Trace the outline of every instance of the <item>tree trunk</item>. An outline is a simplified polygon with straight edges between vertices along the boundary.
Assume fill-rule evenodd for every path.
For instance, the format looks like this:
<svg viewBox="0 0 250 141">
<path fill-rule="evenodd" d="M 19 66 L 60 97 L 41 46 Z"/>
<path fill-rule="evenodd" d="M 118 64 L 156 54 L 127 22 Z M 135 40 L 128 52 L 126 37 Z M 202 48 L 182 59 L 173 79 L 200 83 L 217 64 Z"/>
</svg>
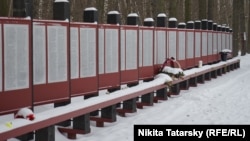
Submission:
<svg viewBox="0 0 250 141">
<path fill-rule="evenodd" d="M 245 55 L 246 53 L 246 35 L 245 20 L 245 14 L 244 10 L 245 12 L 244 8 L 245 0 L 241 0 L 239 1 L 238 1 L 240 5 L 239 4 L 240 14 L 240 31 L 241 39 L 240 37 L 241 41 L 240 39 L 241 47 L 241 55 Z"/>
<path fill-rule="evenodd" d="M 5 17 L 9 16 L 8 15 L 8 6 L 9 8 L 8 4 L 8 0 L 1 0 L 0 3 L 0 16 Z"/>
<path fill-rule="evenodd" d="M 177 14 L 176 9 L 176 0 L 170 0 L 169 3 L 169 17 L 176 17 L 177 16 L 176 12 Z M 177 20 L 178 20 L 178 19 L 177 18 Z"/>
<path fill-rule="evenodd" d="M 248 39 L 247 44 L 247 50 L 246 48 L 247 53 L 250 53 L 250 17 L 249 19 L 250 13 L 250 9 L 249 11 L 250 5 L 250 0 L 248 0 L 248 37 L 247 41 Z"/>
<path fill-rule="evenodd" d="M 191 6 L 190 8 L 191 4 L 190 6 L 191 2 L 190 0 L 185 0 L 185 21 L 187 22 L 191 20 Z"/>
<path fill-rule="evenodd" d="M 199 0 L 199 18 L 202 19 L 207 19 L 207 0 Z"/>
<path fill-rule="evenodd" d="M 207 16 L 208 20 L 213 20 L 214 19 L 213 12 L 216 7 L 214 5 L 214 0 L 209 0 L 208 3 L 208 8 L 207 12 L 208 10 Z"/>
<path fill-rule="evenodd" d="M 239 9 L 239 0 L 233 0 L 233 47 L 232 51 L 234 52 L 232 52 L 234 57 L 238 55 L 239 47 L 239 19 L 240 21 L 239 17 L 239 13 L 241 9 Z"/>
</svg>

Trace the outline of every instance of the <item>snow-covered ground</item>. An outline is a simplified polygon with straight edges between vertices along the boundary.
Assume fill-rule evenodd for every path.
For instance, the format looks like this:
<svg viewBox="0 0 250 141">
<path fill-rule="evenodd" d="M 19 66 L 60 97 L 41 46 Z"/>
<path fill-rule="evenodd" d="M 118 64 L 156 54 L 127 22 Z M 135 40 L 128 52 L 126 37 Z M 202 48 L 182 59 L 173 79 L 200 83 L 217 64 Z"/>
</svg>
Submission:
<svg viewBox="0 0 250 141">
<path fill-rule="evenodd" d="M 105 123 L 103 127 L 95 127 L 95 122 L 91 122 L 91 133 L 84 135 L 77 135 L 76 141 L 95 141 L 99 140 L 106 141 L 111 141 L 115 140 L 124 141 L 133 141 L 133 129 L 135 124 L 192 124 L 190 125 L 199 124 L 250 124 L 250 89 L 249 85 L 250 81 L 250 55 L 248 55 L 236 57 L 241 59 L 240 68 L 225 74 L 209 81 L 206 81 L 205 84 L 200 84 L 196 87 L 191 87 L 187 90 L 182 90 L 180 94 L 175 96 L 171 96 L 167 101 L 159 101 L 159 103 L 154 103 L 154 106 L 149 106 L 142 109 L 137 109 L 137 112 L 128 114 L 124 117 L 117 116 L 117 121 L 113 123 Z M 66 136 L 61 134 L 56 129 L 56 141 L 73 141 L 66 138 Z M 0 117 L 0 123 L 1 119 L 6 121 L 6 117 Z M 17 141 L 15 138 L 7 140 L 10 141 Z"/>
</svg>

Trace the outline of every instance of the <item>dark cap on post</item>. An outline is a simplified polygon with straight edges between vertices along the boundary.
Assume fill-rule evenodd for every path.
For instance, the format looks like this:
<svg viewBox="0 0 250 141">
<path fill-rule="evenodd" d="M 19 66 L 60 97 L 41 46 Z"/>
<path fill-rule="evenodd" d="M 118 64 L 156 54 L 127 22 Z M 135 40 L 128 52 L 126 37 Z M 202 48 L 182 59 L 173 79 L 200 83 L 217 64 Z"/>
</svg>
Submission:
<svg viewBox="0 0 250 141">
<path fill-rule="evenodd" d="M 217 31 L 217 23 L 213 23 L 213 30 L 216 31 Z"/>
<path fill-rule="evenodd" d="M 181 21 L 178 25 L 178 28 L 186 28 L 186 23 L 182 22 Z"/>
<path fill-rule="evenodd" d="M 221 31 L 221 25 L 217 25 L 217 31 Z"/>
<path fill-rule="evenodd" d="M 56 20 L 68 20 L 66 19 L 70 20 L 70 13 L 69 4 L 68 0 L 55 0 L 53 6 L 53 19 Z"/>
<path fill-rule="evenodd" d="M 196 20 L 194 24 L 194 28 L 197 29 L 201 29 L 201 21 L 200 20 Z"/>
<path fill-rule="evenodd" d="M 201 29 L 203 30 L 207 30 L 208 28 L 208 20 L 206 19 L 202 19 L 201 24 Z"/>
<path fill-rule="evenodd" d="M 167 17 L 165 13 L 161 13 L 157 15 L 157 22 L 156 26 L 159 27 L 166 27 L 166 19 Z"/>
<path fill-rule="evenodd" d="M 212 20 L 208 20 L 208 30 L 213 30 L 213 21 Z"/>
<path fill-rule="evenodd" d="M 110 24 L 120 24 L 120 13 L 117 11 L 110 11 L 109 13 L 108 11 L 107 19 L 107 23 Z"/>
<path fill-rule="evenodd" d="M 85 8 L 83 12 L 83 21 L 86 22 L 94 23 L 98 23 L 98 12 L 96 8 L 94 7 L 87 7 L 89 8 Z"/>
<path fill-rule="evenodd" d="M 145 18 L 144 20 L 144 24 L 142 25 L 146 26 L 150 26 L 148 27 L 154 26 L 154 22 L 153 18 Z"/>
<path fill-rule="evenodd" d="M 186 28 L 189 29 L 194 29 L 194 21 L 188 21 L 186 25 Z"/>
<path fill-rule="evenodd" d="M 129 15 L 128 13 L 127 20 L 127 25 L 139 25 L 139 17 L 137 13 L 130 13 Z"/>
<path fill-rule="evenodd" d="M 169 20 L 168 27 L 171 28 L 177 28 L 177 19 L 173 17 L 171 18 L 169 18 Z"/>
<path fill-rule="evenodd" d="M 222 24 L 221 29 L 222 32 L 225 32 L 226 30 L 226 25 L 224 24 Z"/>
</svg>

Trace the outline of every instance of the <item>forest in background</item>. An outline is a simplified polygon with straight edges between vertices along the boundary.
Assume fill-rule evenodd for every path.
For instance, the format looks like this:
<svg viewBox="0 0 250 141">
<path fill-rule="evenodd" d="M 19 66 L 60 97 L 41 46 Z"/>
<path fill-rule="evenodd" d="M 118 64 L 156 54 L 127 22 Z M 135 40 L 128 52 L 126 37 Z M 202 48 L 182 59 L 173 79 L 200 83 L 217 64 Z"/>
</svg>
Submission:
<svg viewBox="0 0 250 141">
<path fill-rule="evenodd" d="M 233 29 L 234 34 L 233 35 L 234 57 L 240 48 L 244 55 L 246 52 L 250 53 L 250 42 L 242 41 L 244 34 L 248 37 L 250 36 L 250 32 L 248 32 L 250 26 L 250 22 L 249 18 L 250 12 L 249 8 L 250 6 L 250 0 L 69 0 L 70 6 L 70 20 L 76 22 L 83 22 L 83 12 L 85 8 L 90 7 L 95 7 L 98 11 L 98 22 L 102 24 L 107 22 L 107 13 L 110 11 L 118 11 L 120 14 L 121 24 L 126 24 L 126 19 L 128 14 L 133 13 L 138 13 L 140 22 L 142 24 L 144 19 L 150 17 L 156 20 L 157 15 L 160 13 L 165 13 L 169 18 L 173 17 L 177 18 L 178 22 L 184 22 L 204 19 L 213 20 L 213 22 L 220 24 L 226 24 Z M 20 1 L 31 2 L 33 6 L 33 19 L 44 19 L 49 20 L 53 19 L 53 4 L 55 0 L 18 0 Z M 5 16 L 12 17 L 13 9 L 13 0 L 0 0 L 0 16 Z"/>
</svg>

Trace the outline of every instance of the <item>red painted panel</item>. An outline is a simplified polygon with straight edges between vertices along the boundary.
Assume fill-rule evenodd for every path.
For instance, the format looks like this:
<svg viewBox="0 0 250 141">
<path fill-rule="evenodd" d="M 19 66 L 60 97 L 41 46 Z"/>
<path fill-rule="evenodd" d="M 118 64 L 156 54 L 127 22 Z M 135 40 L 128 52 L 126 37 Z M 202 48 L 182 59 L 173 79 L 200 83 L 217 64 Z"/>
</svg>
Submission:
<svg viewBox="0 0 250 141">
<path fill-rule="evenodd" d="M 34 104 L 37 105 L 49 103 L 53 103 L 68 100 L 70 99 L 70 92 L 69 73 L 69 33 L 69 26 L 68 22 L 63 21 L 47 20 L 35 20 L 37 24 L 39 24 L 46 27 L 45 30 L 45 37 L 46 41 L 45 45 L 46 51 L 45 57 L 46 63 L 46 68 L 45 66 L 46 72 L 46 82 L 42 84 L 36 84 L 33 86 Z M 66 80 L 56 80 L 56 82 L 49 82 L 49 63 L 50 59 L 49 50 L 49 33 L 48 26 L 54 27 L 53 26 L 57 27 L 57 26 L 61 27 L 61 26 L 66 28 L 65 38 L 66 40 L 66 59 L 67 64 L 66 65 Z M 59 54 L 62 55 L 62 54 L 63 53 Z"/>
<path fill-rule="evenodd" d="M 154 73 L 155 75 L 158 74 L 160 69 L 163 64 L 155 64 L 154 67 Z"/>
<path fill-rule="evenodd" d="M 4 58 L 5 54 L 4 53 L 4 38 L 7 38 L 5 37 L 4 36 L 4 24 L 10 24 L 27 25 L 28 27 L 28 38 L 30 38 L 31 34 L 31 20 L 27 19 L 19 18 L 13 18 L 1 17 L 0 20 L 0 26 L 2 26 L 1 35 L 0 37 L 2 37 L 2 44 L 0 44 L 1 47 L 2 45 L 2 54 L 0 55 L 2 60 L 1 65 L 2 63 L 2 72 L 0 75 L 2 75 L 2 85 L 2 89 L 0 92 L 0 115 L 5 114 L 11 113 L 15 112 L 21 108 L 26 107 L 31 107 L 32 105 L 32 78 L 31 67 L 29 64 L 28 70 L 29 76 L 28 81 L 29 84 L 27 88 L 23 88 L 12 90 L 6 91 L 4 90 L 5 84 L 4 85 L 5 82 L 4 61 L 5 63 Z M 29 40 L 28 43 L 28 62 L 25 63 L 31 64 L 31 40 Z"/>
<path fill-rule="evenodd" d="M 96 65 L 95 70 L 95 76 L 81 77 L 80 79 L 79 75 L 81 74 L 78 74 L 77 78 L 71 78 L 71 96 L 78 96 L 82 95 L 91 94 L 98 92 L 98 79 L 97 74 L 98 62 L 96 62 L 95 65 Z M 69 27 L 73 27 L 77 28 L 77 35 L 79 40 L 77 40 L 77 52 L 79 55 L 78 62 L 78 66 L 77 68 L 80 73 L 81 71 L 81 69 L 86 69 L 80 67 L 81 65 L 81 49 L 82 49 L 80 44 L 81 42 L 81 38 L 84 38 L 80 36 L 80 30 L 84 29 L 86 28 L 96 30 L 92 33 L 95 33 L 95 38 L 96 46 L 90 46 L 94 48 L 95 48 L 95 52 L 93 54 L 96 58 L 96 60 L 98 60 L 97 57 L 98 52 L 97 51 L 97 43 L 98 45 L 97 36 L 98 36 L 97 31 L 97 24 L 84 23 L 76 22 L 72 22 Z M 86 44 L 82 45 L 85 46 L 85 45 Z M 71 47 L 72 49 L 72 46 Z M 71 57 L 72 59 L 72 56 Z"/>
<path fill-rule="evenodd" d="M 207 56 L 208 60 L 208 63 L 213 63 L 214 61 L 214 55 L 209 55 Z"/>
<path fill-rule="evenodd" d="M 38 85 L 34 85 L 33 90 L 35 94 L 34 97 L 34 103 L 35 105 L 48 103 L 53 102 L 55 102 L 69 99 L 69 82 L 56 82 L 58 83 L 53 83 Z"/>
<path fill-rule="evenodd" d="M 187 68 L 186 65 L 186 60 L 180 60 L 177 62 L 179 62 L 181 69 L 185 70 Z M 177 66 L 175 67 L 179 68 L 179 66 Z"/>
<path fill-rule="evenodd" d="M 134 83 L 138 83 L 139 77 L 138 63 L 139 47 L 138 49 L 139 43 L 139 27 L 137 26 L 127 25 L 123 25 L 121 26 L 120 37 L 121 41 L 123 37 L 124 42 L 120 41 L 120 56 L 121 61 L 120 63 L 121 69 L 120 73 L 121 71 L 121 84 L 127 84 Z M 134 68 L 130 68 L 129 69 L 128 64 L 132 65 L 130 64 L 133 63 Z M 132 36 L 128 32 L 130 31 L 134 32 L 134 35 Z M 137 61 L 133 62 L 128 62 L 132 59 L 134 59 Z M 130 57 L 131 55 L 131 51 L 134 53 L 132 58 Z M 134 43 L 136 44 L 130 44 L 130 42 Z M 137 40 L 136 42 L 132 41 L 133 40 Z M 134 37 L 132 40 L 131 39 L 131 37 Z M 121 57 L 124 56 L 124 58 Z M 121 67 L 123 66 L 124 68 Z"/>
<path fill-rule="evenodd" d="M 87 77 L 89 78 L 76 79 L 72 79 L 71 82 L 71 96 L 75 96 L 87 94 L 94 93 L 98 91 L 98 78 L 96 77 Z"/>
<path fill-rule="evenodd" d="M 144 67 L 140 67 L 139 70 L 139 79 L 142 80 L 150 79 L 154 78 L 154 67 L 152 66 L 146 66 Z"/>
<path fill-rule="evenodd" d="M 186 59 L 186 67 L 187 69 L 195 67 L 195 58 L 190 58 Z"/>
<path fill-rule="evenodd" d="M 118 87 L 120 86 L 120 74 L 119 72 L 117 73 L 113 73 L 99 74 L 99 89 L 104 89 Z"/>
<path fill-rule="evenodd" d="M 138 75 L 138 69 L 133 69 L 135 70 L 131 70 L 121 71 L 121 82 L 122 84 L 126 84 L 131 83 L 138 82 L 138 77 L 139 73 Z"/>
<path fill-rule="evenodd" d="M 33 104 L 32 103 L 31 89 L 23 89 L 23 90 L 5 91 L 3 95 L 3 93 L 0 93 L 0 115 L 10 113 L 16 112 L 18 110 L 23 107 L 29 107 Z"/>
</svg>

